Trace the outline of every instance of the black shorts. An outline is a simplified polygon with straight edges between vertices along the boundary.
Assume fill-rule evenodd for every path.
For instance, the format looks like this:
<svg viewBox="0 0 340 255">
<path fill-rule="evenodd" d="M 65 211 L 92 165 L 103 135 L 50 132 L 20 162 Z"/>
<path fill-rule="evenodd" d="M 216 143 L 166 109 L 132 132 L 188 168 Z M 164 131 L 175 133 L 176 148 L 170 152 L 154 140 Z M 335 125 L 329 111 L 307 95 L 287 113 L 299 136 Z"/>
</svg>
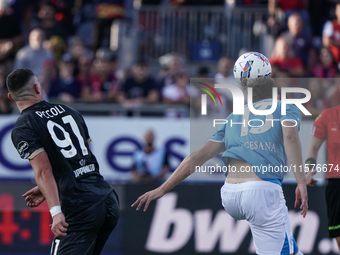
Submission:
<svg viewBox="0 0 340 255">
<path fill-rule="evenodd" d="M 326 199 L 327 208 L 328 220 L 328 225 L 329 235 L 332 239 L 333 238 L 340 236 L 340 180 L 339 178 L 335 178 L 333 179 L 329 179 L 327 184 L 325 193 Z"/>
<path fill-rule="evenodd" d="M 93 207 L 86 210 L 74 220 L 66 223 L 70 224 L 67 229 L 67 236 L 60 238 L 54 238 L 51 250 L 51 255 L 95 255 L 100 254 L 109 236 L 117 224 L 119 217 L 119 202 L 117 194 L 113 191 L 101 202 Z"/>
</svg>

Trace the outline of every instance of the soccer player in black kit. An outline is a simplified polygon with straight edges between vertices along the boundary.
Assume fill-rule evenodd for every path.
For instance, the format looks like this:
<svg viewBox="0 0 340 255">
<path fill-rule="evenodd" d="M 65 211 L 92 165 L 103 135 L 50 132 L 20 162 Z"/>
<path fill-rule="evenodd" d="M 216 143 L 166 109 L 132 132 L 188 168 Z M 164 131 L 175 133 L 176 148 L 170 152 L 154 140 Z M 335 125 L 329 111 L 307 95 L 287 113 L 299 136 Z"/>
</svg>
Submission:
<svg viewBox="0 0 340 255">
<path fill-rule="evenodd" d="M 37 206 L 46 199 L 53 219 L 52 230 L 55 236 L 51 251 L 51 255 L 89 255 L 100 254 L 110 234 L 117 224 L 119 216 L 119 205 L 118 198 L 112 187 L 106 182 L 100 174 L 97 160 L 89 148 L 90 138 L 87 127 L 82 116 L 75 110 L 65 105 L 48 103 L 42 100 L 42 90 L 37 78 L 30 69 L 16 69 L 7 77 L 8 97 L 15 102 L 21 114 L 16 123 L 12 133 L 12 140 L 21 158 L 30 160 L 34 173 L 37 186 L 23 195 L 29 207 Z"/>
</svg>

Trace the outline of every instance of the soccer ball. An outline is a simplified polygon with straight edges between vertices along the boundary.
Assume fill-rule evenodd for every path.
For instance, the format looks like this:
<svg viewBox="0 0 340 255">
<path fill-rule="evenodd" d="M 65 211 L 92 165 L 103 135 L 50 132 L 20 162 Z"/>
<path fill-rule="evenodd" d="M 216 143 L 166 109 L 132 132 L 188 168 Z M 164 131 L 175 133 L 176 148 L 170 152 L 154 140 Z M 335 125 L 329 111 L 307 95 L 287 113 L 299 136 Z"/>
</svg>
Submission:
<svg viewBox="0 0 340 255">
<path fill-rule="evenodd" d="M 247 52 L 239 57 L 235 63 L 234 68 L 234 77 L 238 83 L 244 87 L 247 87 L 249 80 L 264 76 L 270 77 L 272 69 L 268 59 L 263 54 L 256 52 Z"/>
</svg>

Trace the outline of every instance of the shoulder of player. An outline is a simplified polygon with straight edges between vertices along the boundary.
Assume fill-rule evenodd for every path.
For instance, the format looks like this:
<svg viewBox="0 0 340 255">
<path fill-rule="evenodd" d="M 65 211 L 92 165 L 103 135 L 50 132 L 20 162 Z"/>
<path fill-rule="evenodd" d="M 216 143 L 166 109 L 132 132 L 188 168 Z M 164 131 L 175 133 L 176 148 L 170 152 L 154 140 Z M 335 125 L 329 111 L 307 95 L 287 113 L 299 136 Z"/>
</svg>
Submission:
<svg viewBox="0 0 340 255">
<path fill-rule="evenodd" d="M 340 110 L 340 106 L 337 106 L 333 107 L 326 109 L 325 110 L 321 112 L 321 114 L 316 117 L 314 121 L 315 122 L 316 122 L 320 119 L 321 119 L 322 117 L 323 123 L 325 119 L 326 120 L 330 118 L 334 115 L 336 115 L 336 112 Z"/>
<path fill-rule="evenodd" d="M 340 106 L 336 106 L 334 107 L 333 107 L 326 109 L 323 111 L 322 112 L 320 115 L 320 116 L 322 115 L 326 116 L 331 115 L 335 113 L 340 110 Z"/>
</svg>

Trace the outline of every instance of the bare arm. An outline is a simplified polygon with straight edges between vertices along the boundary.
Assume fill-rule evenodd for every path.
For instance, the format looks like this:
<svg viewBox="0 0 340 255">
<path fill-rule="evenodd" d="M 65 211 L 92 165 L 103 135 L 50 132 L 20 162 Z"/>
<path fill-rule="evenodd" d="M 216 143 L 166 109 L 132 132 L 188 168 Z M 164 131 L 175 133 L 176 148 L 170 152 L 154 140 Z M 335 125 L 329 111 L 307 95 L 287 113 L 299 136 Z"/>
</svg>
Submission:
<svg viewBox="0 0 340 255">
<path fill-rule="evenodd" d="M 34 171 L 35 178 L 37 185 L 44 196 L 46 198 L 49 208 L 50 209 L 55 206 L 60 206 L 58 191 L 56 183 L 52 172 L 52 168 L 47 155 L 46 152 L 43 152 L 39 154 L 33 159 L 30 162 Z"/>
<path fill-rule="evenodd" d="M 324 140 L 318 138 L 314 136 L 313 135 L 310 146 L 308 150 L 306 158 L 312 158 L 317 159 L 318 152 L 321 146 L 324 141 Z"/>
<path fill-rule="evenodd" d="M 268 3 L 268 11 L 270 15 L 274 15 L 275 13 L 277 2 L 276 0 L 269 0 Z"/>
<path fill-rule="evenodd" d="M 319 149 L 324 141 L 324 140 L 318 138 L 314 136 L 313 135 L 310 146 L 308 150 L 306 158 L 309 159 L 311 158 L 315 160 L 316 161 Z M 318 182 L 313 177 L 316 173 L 316 171 L 310 170 L 307 174 L 307 184 L 311 186 L 313 186 Z"/>
<path fill-rule="evenodd" d="M 225 150 L 225 146 L 224 143 L 219 143 L 211 141 L 208 141 L 205 145 L 198 150 L 193 152 L 185 158 L 175 171 L 161 186 L 154 190 L 148 192 L 138 198 L 132 205 L 132 207 L 137 206 L 137 210 L 139 210 L 145 202 L 144 212 L 146 211 L 151 201 L 157 199 L 161 197 L 168 192 L 178 184 L 185 179 L 192 173 L 195 171 L 195 166 L 200 166 L 210 159 L 214 157 Z"/>
<path fill-rule="evenodd" d="M 60 206 L 58 191 L 57 185 L 54 176 L 52 172 L 52 168 L 46 152 L 41 152 L 35 157 L 30 161 L 32 167 L 34 171 L 35 179 L 39 189 L 46 199 L 48 204 L 50 210 L 53 206 Z M 54 216 L 53 219 L 52 232 L 58 237 L 65 236 L 67 231 L 66 227 L 69 225 L 65 222 L 65 218 L 62 212 Z"/>
<path fill-rule="evenodd" d="M 287 156 L 288 161 L 292 166 L 292 170 L 294 171 L 294 175 L 297 182 L 296 194 L 295 207 L 299 207 L 298 206 L 301 200 L 300 210 L 302 209 L 301 215 L 305 216 L 307 212 L 308 208 L 307 199 L 308 201 L 307 190 L 306 184 L 307 186 L 306 178 L 304 170 L 302 156 L 301 143 L 299 138 L 298 131 L 297 127 L 283 127 L 283 135 L 285 151 Z"/>
<path fill-rule="evenodd" d="M 326 47 L 330 47 L 328 46 L 333 45 L 337 47 L 340 47 L 340 42 L 339 40 L 335 40 L 330 37 L 329 37 L 325 35 L 322 38 L 323 45 Z"/>
<path fill-rule="evenodd" d="M 159 94 L 157 90 L 155 89 L 153 90 L 151 90 L 148 94 L 144 101 L 144 103 L 148 104 L 157 103 L 159 100 Z"/>
</svg>

